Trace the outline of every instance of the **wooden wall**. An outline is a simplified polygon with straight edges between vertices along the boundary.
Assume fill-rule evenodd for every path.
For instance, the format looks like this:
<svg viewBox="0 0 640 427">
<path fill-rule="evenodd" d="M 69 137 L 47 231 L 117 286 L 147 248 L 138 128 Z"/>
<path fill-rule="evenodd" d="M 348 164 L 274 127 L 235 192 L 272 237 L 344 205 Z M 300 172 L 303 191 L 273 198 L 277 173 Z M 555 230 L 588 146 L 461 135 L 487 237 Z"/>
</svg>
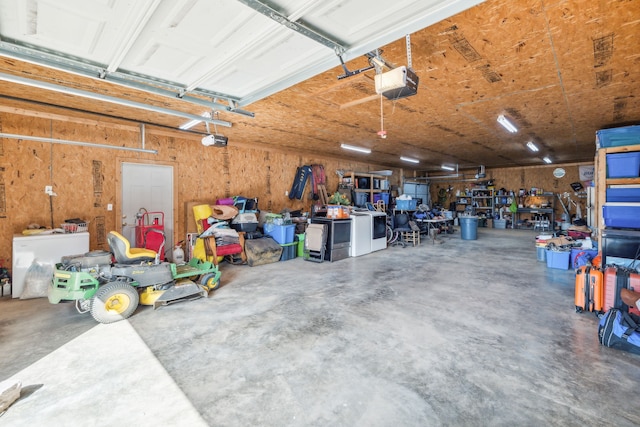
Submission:
<svg viewBox="0 0 640 427">
<path fill-rule="evenodd" d="M 338 158 L 303 155 L 282 150 L 264 150 L 254 147 L 251 141 L 244 141 L 234 137 L 226 148 L 204 147 L 200 142 L 200 136 L 147 125 L 145 129 L 145 148 L 158 150 L 157 154 L 141 153 L 102 148 L 67 145 L 0 137 L 0 255 L 3 265 L 11 265 L 12 236 L 21 232 L 30 224 L 58 227 L 65 219 L 77 217 L 90 221 L 91 249 L 105 249 L 106 232 L 120 229 L 120 219 L 118 164 L 122 161 L 173 164 L 177 193 L 174 241 L 184 240 L 184 211 L 186 202 L 208 200 L 237 195 L 259 198 L 260 209 L 278 212 L 285 208 L 308 211 L 311 205 L 308 188 L 302 201 L 290 200 L 284 193 L 290 189 L 297 166 L 305 164 L 322 164 L 325 168 L 328 192 L 336 191 L 339 180 L 336 170 L 365 171 L 387 169 L 378 165 L 343 160 Z M 20 110 L 19 113 L 0 112 L 0 132 L 136 148 L 141 148 L 141 127 L 134 123 L 121 122 L 88 115 L 71 118 L 59 114 Z M 56 196 L 50 198 L 44 191 L 45 185 L 52 185 Z M 399 185 L 400 173 L 396 170 L 390 183 Z M 113 211 L 106 210 L 108 203 L 113 205 Z"/>
<path fill-rule="evenodd" d="M 581 207 L 582 216 L 586 218 L 587 212 L 585 189 L 576 194 L 569 184 L 579 181 L 579 165 L 593 165 L 593 163 L 573 163 L 575 164 L 537 166 L 514 168 L 486 169 L 486 177 L 478 181 L 493 180 L 496 191 L 504 187 L 507 191 L 512 190 L 516 193 L 521 189 L 529 191 L 534 187 L 545 192 L 552 192 L 558 194 L 569 193 L 572 201 L 579 203 Z M 451 202 L 455 201 L 456 191 L 472 188 L 477 181 L 471 178 L 473 174 L 472 172 L 467 180 L 454 179 L 448 180 L 432 180 L 430 188 L 434 203 L 437 198 L 438 193 L 441 188 L 448 189 L 445 207 Z M 565 169 L 566 175 L 560 179 L 553 177 L 553 170 L 559 167 Z M 556 197 L 556 220 L 560 219 L 563 211 L 561 206 Z M 539 199 L 529 198 L 524 201 L 524 205 L 539 203 Z M 582 182 L 584 187 L 589 186 L 591 182 Z M 575 207 L 571 209 L 571 215 L 576 213 Z"/>
</svg>

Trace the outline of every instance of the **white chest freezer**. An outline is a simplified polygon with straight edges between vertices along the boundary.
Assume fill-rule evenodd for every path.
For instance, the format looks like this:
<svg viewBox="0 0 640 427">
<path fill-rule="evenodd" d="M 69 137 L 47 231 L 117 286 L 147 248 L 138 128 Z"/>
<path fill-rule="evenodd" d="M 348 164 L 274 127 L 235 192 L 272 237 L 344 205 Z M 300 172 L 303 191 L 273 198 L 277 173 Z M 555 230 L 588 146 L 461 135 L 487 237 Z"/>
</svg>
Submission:
<svg viewBox="0 0 640 427">
<path fill-rule="evenodd" d="M 26 273 L 32 263 L 36 258 L 40 262 L 54 265 L 59 262 L 63 256 L 81 254 L 83 254 L 89 251 L 89 232 L 82 232 L 78 233 L 52 234 L 43 234 L 26 236 L 22 235 L 14 235 L 13 240 L 12 263 L 12 298 L 19 298 L 23 291 Z"/>
</svg>

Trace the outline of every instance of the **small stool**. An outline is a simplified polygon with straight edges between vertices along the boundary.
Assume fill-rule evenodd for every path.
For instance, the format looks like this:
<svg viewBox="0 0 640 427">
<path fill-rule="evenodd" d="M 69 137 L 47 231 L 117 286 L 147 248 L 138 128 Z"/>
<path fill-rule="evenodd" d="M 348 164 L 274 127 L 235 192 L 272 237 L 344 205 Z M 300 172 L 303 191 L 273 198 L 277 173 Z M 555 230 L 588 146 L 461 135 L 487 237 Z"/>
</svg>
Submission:
<svg viewBox="0 0 640 427">
<path fill-rule="evenodd" d="M 420 244 L 420 233 L 421 232 L 412 230 L 413 231 L 403 231 L 402 234 L 402 238 L 407 244 L 411 244 L 415 246 Z"/>
<path fill-rule="evenodd" d="M 402 231 L 402 238 L 406 243 L 410 243 L 415 246 L 420 244 L 420 229 L 414 221 L 409 221 L 408 226 L 409 224 L 410 231 Z"/>
</svg>

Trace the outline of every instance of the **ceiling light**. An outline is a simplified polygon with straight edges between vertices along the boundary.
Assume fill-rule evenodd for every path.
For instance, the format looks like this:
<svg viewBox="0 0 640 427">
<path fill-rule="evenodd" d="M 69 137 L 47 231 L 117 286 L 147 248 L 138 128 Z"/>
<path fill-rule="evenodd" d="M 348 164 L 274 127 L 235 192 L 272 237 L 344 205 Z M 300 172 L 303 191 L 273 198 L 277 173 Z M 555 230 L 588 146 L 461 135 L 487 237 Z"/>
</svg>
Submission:
<svg viewBox="0 0 640 427">
<path fill-rule="evenodd" d="M 530 150 L 534 152 L 538 152 L 539 150 L 537 146 L 531 141 L 528 141 L 526 145 Z"/>
<path fill-rule="evenodd" d="M 543 161 L 548 164 L 552 163 L 552 161 L 549 157 L 545 156 L 544 158 L 543 156 Z"/>
<path fill-rule="evenodd" d="M 499 115 L 497 119 L 498 123 L 500 124 L 511 133 L 515 133 L 518 131 L 516 127 L 503 115 Z"/>
<path fill-rule="evenodd" d="M 454 171 L 455 169 L 455 168 L 450 166 L 444 165 L 443 165 L 440 167 L 444 170 L 450 171 Z"/>
<path fill-rule="evenodd" d="M 403 161 L 414 163 L 419 163 L 419 160 L 412 158 L 402 156 L 399 158 Z"/>
<path fill-rule="evenodd" d="M 359 152 L 369 154 L 371 153 L 371 149 L 362 147 L 354 146 L 346 144 L 341 144 L 341 148 L 345 149 Z"/>
</svg>

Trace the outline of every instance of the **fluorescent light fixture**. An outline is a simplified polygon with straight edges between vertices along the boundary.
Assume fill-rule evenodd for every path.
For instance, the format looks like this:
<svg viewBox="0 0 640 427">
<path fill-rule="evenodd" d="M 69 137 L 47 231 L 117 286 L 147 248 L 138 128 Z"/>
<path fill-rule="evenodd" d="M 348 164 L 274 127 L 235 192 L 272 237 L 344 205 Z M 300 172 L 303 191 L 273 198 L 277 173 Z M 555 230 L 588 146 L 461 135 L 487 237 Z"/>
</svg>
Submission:
<svg viewBox="0 0 640 427">
<path fill-rule="evenodd" d="M 537 146 L 531 141 L 530 141 L 525 145 L 533 152 L 538 152 L 539 150 Z"/>
<path fill-rule="evenodd" d="M 419 160 L 412 158 L 402 156 L 399 158 L 403 161 L 414 163 L 419 163 Z"/>
<path fill-rule="evenodd" d="M 444 165 L 443 165 L 440 167 L 444 170 L 450 171 L 454 171 L 455 169 L 455 168 L 450 166 Z"/>
<path fill-rule="evenodd" d="M 371 149 L 345 144 L 341 144 L 341 148 L 345 149 L 359 152 L 369 154 L 371 153 Z"/>
<path fill-rule="evenodd" d="M 544 158 L 543 156 L 543 161 L 548 164 L 552 163 L 552 161 L 549 157 L 545 156 Z"/>
<path fill-rule="evenodd" d="M 511 133 L 515 133 L 518 131 L 516 127 L 503 115 L 499 115 L 497 119 L 498 123 L 500 124 Z"/>
</svg>

